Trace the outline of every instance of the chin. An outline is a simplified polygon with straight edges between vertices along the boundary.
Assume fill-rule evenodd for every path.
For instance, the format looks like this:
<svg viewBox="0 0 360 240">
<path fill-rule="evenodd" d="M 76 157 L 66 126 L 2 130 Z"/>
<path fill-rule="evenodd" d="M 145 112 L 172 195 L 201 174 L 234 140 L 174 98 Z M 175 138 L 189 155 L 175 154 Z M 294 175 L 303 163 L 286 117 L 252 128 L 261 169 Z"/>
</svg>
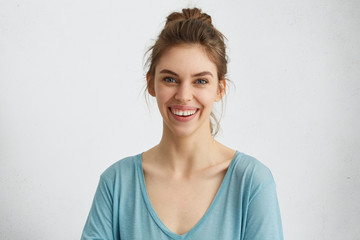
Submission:
<svg viewBox="0 0 360 240">
<path fill-rule="evenodd" d="M 184 138 L 192 136 L 196 133 L 193 131 L 187 130 L 189 131 L 173 131 L 173 135 L 174 135 L 179 138 Z"/>
<path fill-rule="evenodd" d="M 203 133 L 207 130 L 210 132 L 210 128 L 207 128 L 206 130 L 202 129 L 205 126 L 170 126 L 168 125 L 167 127 L 169 131 L 169 133 L 176 137 L 180 138 L 184 138 L 199 135 L 203 135 Z"/>
</svg>

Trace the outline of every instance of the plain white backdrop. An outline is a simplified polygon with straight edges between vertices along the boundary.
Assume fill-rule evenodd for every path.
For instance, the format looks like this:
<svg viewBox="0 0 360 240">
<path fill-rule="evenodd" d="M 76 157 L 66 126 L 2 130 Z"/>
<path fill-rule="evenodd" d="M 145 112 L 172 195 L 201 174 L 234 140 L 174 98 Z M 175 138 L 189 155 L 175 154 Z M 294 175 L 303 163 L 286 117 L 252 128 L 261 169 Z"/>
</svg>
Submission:
<svg viewBox="0 0 360 240">
<path fill-rule="evenodd" d="M 137 154 L 157 144 L 160 139 L 162 122 L 154 100 L 148 108 L 142 94 L 144 85 L 143 56 L 163 26 L 166 17 L 170 12 L 186 7 L 198 6 L 212 16 L 214 25 L 228 38 L 229 71 L 228 78 L 232 80 L 220 134 L 217 139 L 228 146 L 256 157 L 271 169 L 276 182 L 286 240 L 359 240 L 360 192 L 360 126 L 360 2 L 356 0 L 281 0 L 237 1 L 233 0 L 211 1 L 184 1 L 154 0 L 150 1 L 28 0 L 0 0 L 0 240 L 36 240 L 79 239 L 86 220 L 100 175 L 109 165 L 126 156 Z"/>
</svg>

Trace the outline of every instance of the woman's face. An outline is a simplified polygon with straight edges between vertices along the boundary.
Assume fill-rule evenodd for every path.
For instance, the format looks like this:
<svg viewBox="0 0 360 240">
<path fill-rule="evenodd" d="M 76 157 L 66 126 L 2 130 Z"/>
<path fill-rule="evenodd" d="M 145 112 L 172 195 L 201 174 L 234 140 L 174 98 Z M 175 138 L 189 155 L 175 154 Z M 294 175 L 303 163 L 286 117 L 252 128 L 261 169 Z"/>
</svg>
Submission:
<svg viewBox="0 0 360 240">
<path fill-rule="evenodd" d="M 219 84 L 224 84 L 224 80 L 219 81 L 217 75 L 217 70 L 216 66 L 208 57 L 204 49 L 199 45 L 178 45 L 167 50 L 160 59 L 155 69 L 154 81 L 154 86 L 149 88 L 149 91 L 152 96 L 156 97 L 158 106 L 164 122 L 164 126 L 174 134 L 178 136 L 187 136 L 197 132 L 210 133 L 210 116 L 214 102 L 221 100 L 222 94 Z"/>
</svg>

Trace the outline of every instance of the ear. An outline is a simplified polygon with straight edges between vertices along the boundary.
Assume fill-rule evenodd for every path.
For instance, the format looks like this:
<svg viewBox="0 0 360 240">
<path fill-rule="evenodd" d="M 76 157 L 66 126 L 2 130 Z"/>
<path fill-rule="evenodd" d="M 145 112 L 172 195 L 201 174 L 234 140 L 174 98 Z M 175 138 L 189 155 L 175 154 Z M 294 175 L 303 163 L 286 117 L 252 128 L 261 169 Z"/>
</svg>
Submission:
<svg viewBox="0 0 360 240">
<path fill-rule="evenodd" d="M 147 73 L 146 75 L 147 85 L 147 89 L 150 95 L 154 97 L 156 96 L 154 88 L 154 82 L 152 78 L 150 73 Z"/>
<path fill-rule="evenodd" d="M 221 100 L 225 94 L 226 90 L 226 79 L 224 78 L 225 79 L 220 79 L 219 82 L 218 86 L 217 95 L 215 101 L 217 102 Z"/>
</svg>

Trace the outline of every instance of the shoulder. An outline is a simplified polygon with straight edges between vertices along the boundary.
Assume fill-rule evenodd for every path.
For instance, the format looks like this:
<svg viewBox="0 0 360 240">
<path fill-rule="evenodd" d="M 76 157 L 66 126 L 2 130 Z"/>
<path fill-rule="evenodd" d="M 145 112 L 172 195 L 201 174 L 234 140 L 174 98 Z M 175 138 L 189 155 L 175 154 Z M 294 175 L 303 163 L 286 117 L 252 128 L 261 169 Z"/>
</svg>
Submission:
<svg viewBox="0 0 360 240">
<path fill-rule="evenodd" d="M 136 164 L 139 159 L 141 159 L 141 154 L 136 154 L 138 155 L 130 156 L 126 157 L 114 163 L 110 166 L 101 174 L 101 178 L 105 180 L 109 180 L 117 178 L 122 177 L 122 178 L 133 174 L 136 169 Z"/>
<path fill-rule="evenodd" d="M 235 174 L 239 177 L 244 181 L 251 183 L 252 186 L 257 186 L 265 184 L 270 184 L 274 183 L 274 179 L 272 174 L 269 168 L 256 158 L 252 156 L 240 152 L 238 156 L 238 160 L 234 170 L 235 170 Z"/>
</svg>

